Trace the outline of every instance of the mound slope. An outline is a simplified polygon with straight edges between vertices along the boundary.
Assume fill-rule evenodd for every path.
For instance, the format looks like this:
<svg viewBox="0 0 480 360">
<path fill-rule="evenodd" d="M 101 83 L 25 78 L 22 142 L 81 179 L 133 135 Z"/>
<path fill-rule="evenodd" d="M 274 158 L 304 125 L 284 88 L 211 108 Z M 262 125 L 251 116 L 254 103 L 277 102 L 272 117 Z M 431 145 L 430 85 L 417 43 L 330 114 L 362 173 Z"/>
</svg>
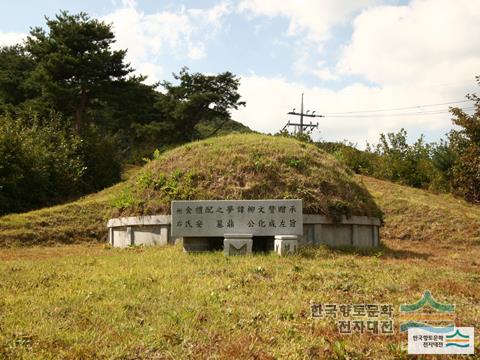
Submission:
<svg viewBox="0 0 480 360">
<path fill-rule="evenodd" d="M 448 248 L 480 246 L 480 207 L 469 204 L 463 200 L 454 198 L 451 194 L 435 194 L 430 192 L 367 177 L 358 177 L 358 181 L 363 182 L 384 213 L 384 226 L 381 230 L 381 240 L 389 246 L 396 243 L 403 248 L 409 244 L 420 244 L 437 249 L 439 245 Z M 61 243 L 102 242 L 106 240 L 106 222 L 108 218 L 113 195 L 118 196 L 118 192 L 124 189 L 125 182 L 72 203 L 19 214 L 13 214 L 0 217 L 0 247 L 31 245 L 37 244 L 50 245 Z"/>
<path fill-rule="evenodd" d="M 170 200 L 207 199 L 303 199 L 304 213 L 311 214 L 322 214 L 335 218 L 341 215 L 361 215 L 381 217 L 381 212 L 367 190 L 353 174 L 331 156 L 313 145 L 300 142 L 294 139 L 253 134 L 237 134 L 209 139 L 181 146 L 163 154 L 148 164 L 117 193 L 112 203 L 116 210 L 112 216 L 129 216 L 159 214 L 170 214 Z"/>
</svg>

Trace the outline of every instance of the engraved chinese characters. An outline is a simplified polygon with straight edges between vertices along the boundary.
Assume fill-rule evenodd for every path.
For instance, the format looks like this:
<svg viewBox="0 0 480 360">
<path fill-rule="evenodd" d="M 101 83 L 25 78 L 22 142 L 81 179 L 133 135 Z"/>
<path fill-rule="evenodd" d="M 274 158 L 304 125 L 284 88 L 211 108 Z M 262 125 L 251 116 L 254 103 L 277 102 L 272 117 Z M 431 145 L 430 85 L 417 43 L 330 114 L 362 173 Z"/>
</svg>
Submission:
<svg viewBox="0 0 480 360">
<path fill-rule="evenodd" d="M 255 236 L 294 235 L 303 235 L 303 223 L 302 200 L 199 200 L 195 201 L 172 201 L 172 235 L 179 237 L 189 237 L 222 236 L 226 233 L 251 234 Z"/>
</svg>

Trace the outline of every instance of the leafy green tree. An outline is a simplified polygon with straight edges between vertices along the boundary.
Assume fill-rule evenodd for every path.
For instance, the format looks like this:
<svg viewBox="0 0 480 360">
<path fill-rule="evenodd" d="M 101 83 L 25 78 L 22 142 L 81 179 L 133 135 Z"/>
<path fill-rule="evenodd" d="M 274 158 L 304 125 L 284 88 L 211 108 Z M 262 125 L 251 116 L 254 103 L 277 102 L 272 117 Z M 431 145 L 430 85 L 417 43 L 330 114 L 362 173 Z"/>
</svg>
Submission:
<svg viewBox="0 0 480 360">
<path fill-rule="evenodd" d="M 333 155 L 337 159 L 343 163 L 349 168 L 356 173 L 366 175 L 373 175 L 375 166 L 378 161 L 378 156 L 370 151 L 370 146 L 367 142 L 367 149 L 363 151 L 356 148 L 356 144 L 345 140 L 342 142 L 317 142 L 316 145 L 323 150 Z"/>
<path fill-rule="evenodd" d="M 454 124 L 458 126 L 458 129 L 453 129 L 449 134 L 449 140 L 451 145 L 451 149 L 457 156 L 456 160 L 452 168 L 452 185 L 454 189 L 468 200 L 474 202 L 480 202 L 480 99 L 476 94 L 466 96 L 475 103 L 475 111 L 471 116 L 459 108 L 452 108 L 451 111 L 454 117 L 452 120 Z M 480 76 L 475 78 L 480 86 Z"/>
<path fill-rule="evenodd" d="M 398 133 L 381 134 L 379 143 L 375 151 L 378 156 L 378 162 L 374 174 L 379 177 L 403 183 L 410 186 L 424 188 L 428 188 L 436 170 L 431 161 L 430 155 L 432 145 L 425 143 L 423 135 L 412 145 L 407 144 L 407 134 L 406 130 L 402 128 Z"/>
<path fill-rule="evenodd" d="M 113 137 L 104 138 L 91 128 L 85 129 L 82 139 L 73 132 L 62 119 L 60 114 L 52 113 L 48 120 L 35 118 L 28 119 L 16 118 L 9 116 L 0 116 L 0 214 L 30 210 L 34 208 L 50 205 L 73 198 L 88 192 L 97 191 L 105 187 L 110 186 L 119 181 L 121 173 L 121 163 L 118 157 L 117 145 Z"/>
<path fill-rule="evenodd" d="M 188 68 L 184 68 L 177 74 L 173 74 L 176 84 L 166 81 L 159 84 L 166 90 L 161 93 L 156 93 L 154 109 L 145 106 L 146 114 L 129 125 L 133 133 L 128 136 L 133 139 L 131 160 L 138 162 L 150 155 L 153 149 L 165 150 L 174 145 L 219 134 L 228 129 L 232 131 L 251 131 L 248 128 L 232 121 L 230 114 L 231 110 L 245 105 L 238 92 L 239 80 L 236 76 L 229 72 L 222 73 L 215 75 L 206 75 L 199 73 L 189 73 Z"/>
<path fill-rule="evenodd" d="M 219 121 L 219 125 L 210 135 L 214 135 L 224 125 L 231 119 L 230 112 L 233 109 L 238 109 L 239 106 L 245 106 L 245 102 L 240 101 L 240 95 L 238 92 L 240 81 L 236 76 L 229 72 L 221 73 L 217 75 L 206 75 L 199 73 L 189 73 L 188 68 L 184 68 L 177 74 L 173 74 L 174 78 L 180 83 L 175 85 L 169 82 L 165 81 L 160 84 L 166 89 L 166 94 L 161 94 L 158 102 L 157 107 L 163 116 L 161 117 L 172 123 L 172 132 L 176 142 L 190 141 L 199 138 L 199 134 L 195 126 L 203 121 Z"/>
<path fill-rule="evenodd" d="M 23 103 L 28 99 L 38 95 L 40 90 L 38 86 L 27 81 L 35 66 L 34 61 L 25 52 L 24 48 L 20 45 L 5 47 L 0 48 L 0 106 L 5 110 L 12 110 L 16 106 Z"/>
<path fill-rule="evenodd" d="M 36 66 L 31 75 L 31 81 L 40 84 L 42 90 L 41 95 L 43 103 L 48 105 L 68 116 L 73 115 L 75 119 L 75 130 L 80 135 L 87 119 L 86 115 L 89 108 L 102 107 L 109 103 L 116 90 L 127 82 L 127 75 L 133 71 L 131 67 L 124 62 L 126 51 L 122 50 L 113 51 L 111 47 L 115 40 L 110 25 L 95 19 L 90 19 L 88 15 L 84 13 L 72 15 L 64 10 L 53 19 L 47 19 L 48 32 L 39 27 L 33 28 L 28 36 L 25 49 Z M 139 83 L 143 78 L 134 78 L 134 82 Z"/>
<path fill-rule="evenodd" d="M 443 139 L 441 139 L 439 143 L 432 144 L 431 155 L 431 160 L 433 165 L 437 170 L 437 177 L 432 180 L 432 188 L 448 192 L 452 192 L 453 168 L 457 160 L 458 156 L 449 142 Z"/>
</svg>

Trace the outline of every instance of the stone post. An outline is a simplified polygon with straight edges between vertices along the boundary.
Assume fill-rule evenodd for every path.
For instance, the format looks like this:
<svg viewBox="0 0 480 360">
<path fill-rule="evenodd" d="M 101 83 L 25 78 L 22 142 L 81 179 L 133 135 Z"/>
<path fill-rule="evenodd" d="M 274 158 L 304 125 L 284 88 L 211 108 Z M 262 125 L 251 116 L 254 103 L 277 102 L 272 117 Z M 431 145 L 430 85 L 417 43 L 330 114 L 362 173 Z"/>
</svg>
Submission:
<svg viewBox="0 0 480 360">
<path fill-rule="evenodd" d="M 126 231 L 127 240 L 128 244 L 127 246 L 130 245 L 134 245 L 134 236 L 133 231 L 131 226 L 127 226 Z"/>
<path fill-rule="evenodd" d="M 296 253 L 298 246 L 298 236 L 296 235 L 276 235 L 275 237 L 274 248 L 275 252 L 281 256 L 283 256 Z"/>
<path fill-rule="evenodd" d="M 112 227 L 111 227 L 109 228 L 108 229 L 108 241 L 111 246 L 114 246 L 114 232 Z"/>
<path fill-rule="evenodd" d="M 378 247 L 379 245 L 379 227 L 377 226 L 373 226 L 372 228 L 373 233 L 373 237 L 372 241 L 373 245 L 371 246 L 375 247 Z"/>
<path fill-rule="evenodd" d="M 351 246 L 359 246 L 359 234 L 358 225 L 354 224 L 350 226 L 352 226 L 352 233 L 351 242 Z"/>
<path fill-rule="evenodd" d="M 252 253 L 252 247 L 253 243 L 252 234 L 224 234 L 224 249 L 223 251 L 225 256 L 244 255 L 248 255 Z"/>
</svg>

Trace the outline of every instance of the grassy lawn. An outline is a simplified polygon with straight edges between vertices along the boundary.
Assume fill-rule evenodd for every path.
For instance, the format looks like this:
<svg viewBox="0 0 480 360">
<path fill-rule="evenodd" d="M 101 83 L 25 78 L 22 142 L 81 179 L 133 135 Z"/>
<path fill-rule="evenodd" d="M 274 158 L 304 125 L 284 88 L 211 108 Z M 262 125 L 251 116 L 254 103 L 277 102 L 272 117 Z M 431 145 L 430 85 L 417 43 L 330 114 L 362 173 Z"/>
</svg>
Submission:
<svg viewBox="0 0 480 360">
<path fill-rule="evenodd" d="M 456 304 L 456 312 L 460 325 L 478 327 L 480 315 L 480 265 L 478 247 L 469 252 L 456 251 L 445 258 L 428 248 L 410 246 L 405 250 L 394 241 L 387 241 L 381 249 L 365 254 L 323 248 L 305 249 L 298 256 L 282 258 L 274 254 L 227 258 L 219 252 L 195 255 L 182 253 L 181 247 L 112 249 L 102 246 L 75 245 L 50 248 L 6 249 L 2 251 L 0 267 L 0 358 L 145 358 L 340 358 L 406 358 L 406 335 L 398 333 L 398 318 L 395 322 L 395 336 L 377 336 L 369 334 L 339 335 L 333 321 L 310 318 L 310 302 L 329 303 L 393 303 L 397 318 L 399 304 L 416 302 L 426 288 L 432 291 L 437 300 Z"/>
</svg>

